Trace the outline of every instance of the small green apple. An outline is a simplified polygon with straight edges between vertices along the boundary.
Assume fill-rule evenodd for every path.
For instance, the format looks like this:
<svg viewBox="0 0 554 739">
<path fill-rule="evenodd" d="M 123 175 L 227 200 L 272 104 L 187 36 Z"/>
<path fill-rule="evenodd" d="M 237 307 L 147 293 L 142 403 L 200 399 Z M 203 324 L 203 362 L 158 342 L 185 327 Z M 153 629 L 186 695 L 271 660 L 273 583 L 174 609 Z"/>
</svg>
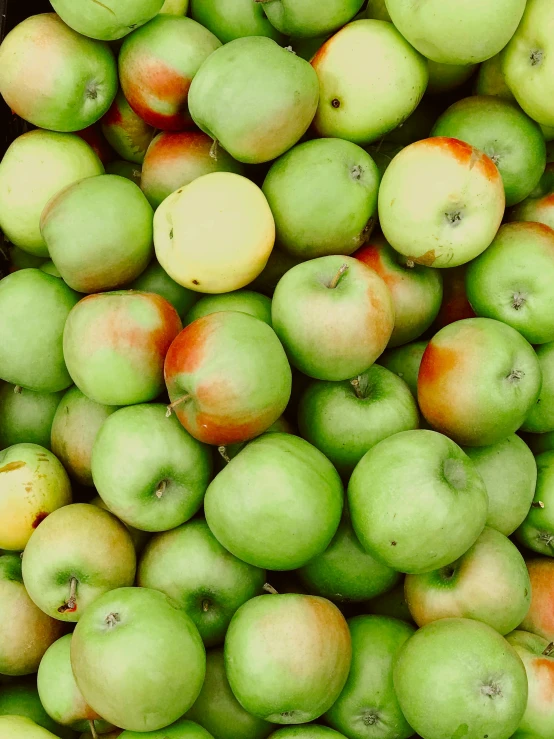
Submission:
<svg viewBox="0 0 554 739">
<path fill-rule="evenodd" d="M 211 31 L 224 44 L 237 38 L 248 36 L 266 36 L 279 43 L 285 42 L 285 38 L 268 19 L 262 8 L 261 0 L 254 2 L 250 0 L 190 0 L 190 16 Z"/>
<path fill-rule="evenodd" d="M 154 259 L 146 269 L 131 283 L 127 287 L 128 289 L 155 293 L 164 298 L 175 308 L 181 319 L 184 319 L 187 314 L 195 303 L 200 297 L 199 293 L 189 290 L 175 282 L 165 271 L 158 262 Z"/>
<path fill-rule="evenodd" d="M 154 136 L 155 129 L 140 118 L 130 106 L 121 89 L 109 109 L 100 122 L 103 135 L 109 144 L 122 159 L 137 164 L 142 164 L 147 150 Z"/>
<path fill-rule="evenodd" d="M 8 684 L 2 686 L 0 693 L 0 716 L 21 716 L 30 719 L 40 726 L 48 730 L 61 739 L 74 739 L 74 734 L 71 729 L 55 722 L 45 710 L 41 702 L 36 685 L 36 678 L 34 676 L 12 681 Z"/>
<path fill-rule="evenodd" d="M 385 351 L 377 361 L 378 364 L 386 368 L 395 374 L 407 384 L 415 399 L 417 400 L 417 385 L 418 375 L 422 357 L 427 345 L 428 341 L 416 341 L 396 348 Z"/>
<path fill-rule="evenodd" d="M 65 23 L 79 33 L 89 37 L 106 41 L 119 39 L 128 34 L 137 27 L 141 26 L 158 14 L 164 4 L 164 0 L 118 0 L 114 8 L 109 7 L 102 3 L 91 3 L 86 0 L 50 0 L 54 9 Z"/>
<path fill-rule="evenodd" d="M 20 716 L 7 716 L 0 716 L 0 731 L 3 739 L 56 739 L 56 736 L 46 729 L 40 726 L 29 718 Z"/>
<path fill-rule="evenodd" d="M 365 606 L 368 613 L 376 615 L 385 616 L 404 621 L 415 626 L 405 598 L 404 585 L 405 578 L 403 576 L 399 583 L 392 588 L 391 590 L 368 601 Z"/>
<path fill-rule="evenodd" d="M 502 54 L 499 53 L 480 64 L 475 86 L 475 95 L 495 96 L 511 102 L 515 102 L 515 97 L 506 83 L 502 69 Z"/>
<path fill-rule="evenodd" d="M 141 181 L 141 166 L 135 163 L 122 160 L 115 160 L 106 164 L 106 174 L 116 175 L 127 178 L 140 187 Z"/>
<path fill-rule="evenodd" d="M 546 451 L 536 456 L 537 472 L 537 482 L 533 501 L 525 519 L 515 534 L 517 540 L 526 547 L 531 550 L 547 556 L 553 556 L 554 550 L 554 451 Z"/>
<path fill-rule="evenodd" d="M 52 393 L 46 392 L 37 392 L 7 383 L 1 383 L 0 388 L 0 449 L 20 443 L 33 443 L 50 450 L 50 436 L 52 424 L 58 406 L 64 394 L 62 391 Z"/>
<path fill-rule="evenodd" d="M 251 290 L 242 289 L 228 293 L 202 296 L 192 307 L 184 319 L 184 324 L 188 325 L 199 318 L 220 311 L 237 311 L 249 314 L 271 326 L 271 300 L 266 296 Z"/>
<path fill-rule="evenodd" d="M 265 13 L 272 25 L 285 35 L 301 38 L 309 38 L 323 35 L 335 31 L 352 19 L 358 12 L 363 4 L 363 0 L 255 0 L 261 3 Z"/>
<path fill-rule="evenodd" d="M 541 368 L 542 380 L 541 390 L 539 396 L 535 405 L 527 416 L 522 426 L 523 431 L 538 433 L 549 433 L 554 431 L 554 341 L 547 344 L 544 344 L 536 348 L 536 351 Z"/>
</svg>

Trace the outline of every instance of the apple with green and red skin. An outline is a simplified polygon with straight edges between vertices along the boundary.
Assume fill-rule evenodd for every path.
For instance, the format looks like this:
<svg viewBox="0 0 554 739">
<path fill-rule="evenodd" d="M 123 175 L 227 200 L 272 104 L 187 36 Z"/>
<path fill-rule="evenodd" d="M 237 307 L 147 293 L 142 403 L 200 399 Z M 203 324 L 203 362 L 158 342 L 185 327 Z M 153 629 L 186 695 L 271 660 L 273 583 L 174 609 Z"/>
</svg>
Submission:
<svg viewBox="0 0 554 739">
<path fill-rule="evenodd" d="M 53 419 L 57 408 L 64 394 L 62 390 L 56 393 L 34 392 L 9 383 L 0 383 L 0 450 L 18 443 L 33 443 L 50 450 L 50 436 Z"/>
<path fill-rule="evenodd" d="M 76 131 L 75 134 L 86 142 L 94 151 L 104 166 L 105 166 L 114 160 L 116 155 L 114 151 L 104 136 L 99 122 L 98 122 L 80 131 Z"/>
<path fill-rule="evenodd" d="M 541 369 L 542 381 L 541 390 L 537 401 L 526 418 L 522 428 L 524 431 L 541 434 L 544 433 L 549 433 L 554 431 L 554 341 L 549 343 L 538 346 L 536 350 Z"/>
<path fill-rule="evenodd" d="M 531 192 L 527 198 L 512 208 L 508 214 L 508 221 L 528 221 L 542 223 L 554 229 L 554 162 L 548 162 L 540 181 L 536 188 Z"/>
<path fill-rule="evenodd" d="M 79 34 L 68 26 L 53 12 L 31 16 L 15 27 L 5 38 L 0 47 L 0 93 L 13 112 L 38 127 L 58 131 L 79 131 L 97 121 L 109 108 L 117 91 L 117 67 L 113 54 L 107 45 Z"/>
<path fill-rule="evenodd" d="M 143 550 L 150 537 L 150 533 L 139 530 L 127 524 L 124 524 L 130 534 L 137 556 L 138 557 Z M 98 495 L 88 501 L 87 502 L 100 508 L 109 511 L 109 508 L 100 496 Z"/>
<path fill-rule="evenodd" d="M 245 709 L 258 717 L 278 724 L 298 724 L 314 720 L 328 710 L 338 697 L 346 681 L 351 661 L 351 639 L 347 624 L 339 609 L 328 600 L 313 596 L 293 594 L 273 594 L 256 597 L 247 602 L 235 613 L 226 636 L 224 651 L 226 672 L 232 691 Z"/>
<path fill-rule="evenodd" d="M 204 316 L 221 311 L 237 311 L 249 314 L 271 326 L 271 299 L 260 293 L 246 289 L 240 289 L 229 293 L 201 296 L 185 317 L 183 324 L 187 325 Z"/>
<path fill-rule="evenodd" d="M 192 19 L 181 16 L 161 14 L 125 38 L 118 60 L 121 89 L 131 108 L 148 124 L 158 129 L 176 131 L 192 125 L 187 106 L 188 92 L 193 78 L 204 60 L 214 51 L 221 46 L 221 42 L 208 30 Z"/>
<path fill-rule="evenodd" d="M 520 629 L 537 635 L 545 639 L 549 642 L 554 641 L 554 559 L 546 557 L 527 559 L 527 566 L 531 584 L 531 604 L 528 612 L 520 625 Z"/>
<path fill-rule="evenodd" d="M 385 351 L 377 361 L 378 364 L 386 368 L 395 374 L 405 382 L 417 401 L 417 380 L 422 357 L 427 345 L 428 341 L 416 341 L 396 348 Z"/>
<path fill-rule="evenodd" d="M 140 187 L 141 173 L 141 169 L 140 165 L 122 160 L 114 160 L 106 165 L 106 174 L 114 174 L 129 179 Z"/>
<path fill-rule="evenodd" d="M 143 162 L 147 150 L 154 136 L 155 129 L 139 117 L 130 106 L 121 89 L 109 109 L 100 122 L 103 135 L 113 149 L 124 160 L 140 164 Z"/>
<path fill-rule="evenodd" d="M 465 280 L 467 269 L 467 265 L 463 265 L 456 267 L 442 270 L 443 280 L 443 299 L 437 316 L 431 327 L 436 331 L 451 323 L 468 318 L 474 318 L 476 315 L 467 298 Z"/>
<path fill-rule="evenodd" d="M 554 550 L 554 451 L 546 451 L 536 456 L 537 472 L 537 481 L 534 498 L 526 518 L 516 531 L 515 535 L 518 541 L 531 550 L 547 556 L 553 556 Z"/>
<path fill-rule="evenodd" d="M 222 43 L 227 43 L 232 40 L 246 36 L 266 36 L 285 46 L 285 36 L 276 29 L 269 21 L 263 10 L 261 2 L 257 3 L 250 0 L 192 0 L 190 7 L 190 14 L 193 19 L 207 28 L 218 37 Z"/>
<path fill-rule="evenodd" d="M 75 739 L 75 734 L 71 729 L 55 722 L 44 709 L 38 694 L 36 676 L 10 680 L 9 684 L 3 685 L 0 694 L 0 716 L 21 716 L 30 719 L 40 726 L 48 730 L 61 739 Z"/>
<path fill-rule="evenodd" d="M 64 357 L 70 375 L 77 386 L 88 398 L 105 405 L 130 405 L 153 400 L 164 390 L 163 363 L 169 347 L 182 328 L 181 321 L 176 311 L 168 301 L 156 294 L 129 290 L 103 293 L 88 296 L 80 301 L 71 312 L 66 321 L 63 338 Z"/>
<path fill-rule="evenodd" d="M 154 259 L 144 271 L 131 283 L 127 287 L 128 289 L 155 293 L 164 298 L 173 306 L 181 318 L 184 319 L 188 312 L 199 298 L 200 294 L 184 287 L 175 282 L 165 271 L 158 262 Z"/>
</svg>

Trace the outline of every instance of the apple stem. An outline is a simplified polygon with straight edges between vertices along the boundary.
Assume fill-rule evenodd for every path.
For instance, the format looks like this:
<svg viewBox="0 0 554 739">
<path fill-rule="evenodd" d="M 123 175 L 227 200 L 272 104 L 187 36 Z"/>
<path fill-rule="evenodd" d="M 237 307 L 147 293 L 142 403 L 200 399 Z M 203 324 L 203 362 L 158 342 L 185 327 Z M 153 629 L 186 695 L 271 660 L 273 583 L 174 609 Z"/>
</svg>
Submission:
<svg viewBox="0 0 554 739">
<path fill-rule="evenodd" d="M 14 394 L 21 394 L 23 388 L 19 385 L 15 385 L 13 390 Z"/>
<path fill-rule="evenodd" d="M 155 491 L 155 496 L 159 499 L 161 499 L 167 487 L 167 482 L 164 478 L 164 480 L 160 481 Z"/>
<path fill-rule="evenodd" d="M 226 447 L 223 444 L 222 446 L 218 446 L 218 451 L 221 456 L 225 461 L 228 464 L 231 460 L 227 453 Z"/>
<path fill-rule="evenodd" d="M 554 642 L 550 642 L 547 646 L 542 653 L 543 656 L 550 656 L 554 651 Z"/>
<path fill-rule="evenodd" d="M 170 417 L 174 408 L 186 401 L 192 397 L 190 394 L 187 394 L 183 396 L 174 401 L 167 406 L 166 417 Z"/>
<path fill-rule="evenodd" d="M 98 739 L 98 735 L 96 731 L 94 720 L 89 720 L 90 734 L 91 732 L 92 739 Z"/>
<path fill-rule="evenodd" d="M 58 610 L 59 613 L 75 612 L 77 610 L 76 597 L 76 591 L 78 582 L 75 577 L 70 577 L 70 589 L 69 598 L 66 603 L 59 607 Z"/>
<path fill-rule="evenodd" d="M 537 501 L 533 502 L 531 507 L 533 508 L 537 508 L 544 509 L 544 503 L 541 501 Z"/>
<path fill-rule="evenodd" d="M 210 602 L 206 599 L 205 598 L 202 602 L 202 608 L 203 612 L 207 613 L 210 607 Z"/>
<path fill-rule="evenodd" d="M 278 592 L 271 584 L 267 583 L 265 583 L 263 587 L 263 590 L 270 594 L 278 594 Z"/>
<path fill-rule="evenodd" d="M 218 140 L 214 139 L 209 151 L 209 156 L 216 161 L 217 161 L 218 145 Z"/>
<path fill-rule="evenodd" d="M 329 289 L 335 289 L 337 286 L 343 274 L 349 269 L 349 265 L 345 263 L 341 266 L 332 280 L 329 285 Z"/>
<path fill-rule="evenodd" d="M 361 390 L 360 381 L 360 377 L 358 376 L 350 381 L 350 383 L 353 387 L 355 391 L 356 396 L 360 399 L 364 398 L 363 397 L 363 394 Z"/>
</svg>

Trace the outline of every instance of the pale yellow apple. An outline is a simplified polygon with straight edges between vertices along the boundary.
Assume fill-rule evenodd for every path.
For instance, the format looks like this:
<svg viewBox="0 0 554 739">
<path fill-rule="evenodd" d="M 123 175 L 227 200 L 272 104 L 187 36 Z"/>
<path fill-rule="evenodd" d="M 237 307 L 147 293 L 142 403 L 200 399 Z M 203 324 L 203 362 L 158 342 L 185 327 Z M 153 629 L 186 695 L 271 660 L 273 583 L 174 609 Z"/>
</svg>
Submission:
<svg viewBox="0 0 554 739">
<path fill-rule="evenodd" d="M 0 736 L 4 739 L 56 739 L 56 736 L 49 731 L 43 728 L 27 717 L 5 715 L 7 716 L 0 716 Z"/>
</svg>

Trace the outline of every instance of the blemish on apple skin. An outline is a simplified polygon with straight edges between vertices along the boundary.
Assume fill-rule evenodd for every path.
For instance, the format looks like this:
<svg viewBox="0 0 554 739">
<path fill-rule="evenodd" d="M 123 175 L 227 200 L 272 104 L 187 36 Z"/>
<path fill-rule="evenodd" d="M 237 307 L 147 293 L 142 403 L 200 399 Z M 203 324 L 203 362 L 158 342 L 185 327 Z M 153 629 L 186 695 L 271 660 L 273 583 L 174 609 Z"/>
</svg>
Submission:
<svg viewBox="0 0 554 739">
<path fill-rule="evenodd" d="M 32 524 L 32 529 L 36 529 L 39 525 L 49 514 L 46 512 L 41 512 L 39 513 L 38 513 L 34 520 Z"/>
<path fill-rule="evenodd" d="M 0 473 L 7 472 L 19 469 L 24 466 L 25 466 L 25 462 L 21 461 L 14 461 L 16 462 L 11 462 L 7 464 L 0 468 Z"/>
</svg>

